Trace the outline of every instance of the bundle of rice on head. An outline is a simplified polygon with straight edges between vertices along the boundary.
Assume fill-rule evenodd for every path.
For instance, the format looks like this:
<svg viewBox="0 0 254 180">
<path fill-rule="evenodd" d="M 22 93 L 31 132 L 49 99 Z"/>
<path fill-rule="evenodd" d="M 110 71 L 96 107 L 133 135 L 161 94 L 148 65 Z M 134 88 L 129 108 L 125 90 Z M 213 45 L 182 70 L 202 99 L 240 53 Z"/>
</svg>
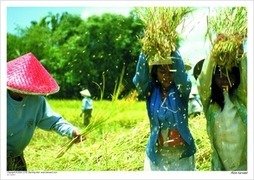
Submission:
<svg viewBox="0 0 254 180">
<path fill-rule="evenodd" d="M 172 64 L 172 59 L 170 58 L 171 52 L 175 51 L 178 49 L 181 37 L 177 31 L 177 27 L 181 24 L 188 15 L 195 10 L 195 8 L 187 7 L 145 7 L 143 8 L 138 8 L 137 11 L 146 28 L 142 37 L 139 37 L 139 41 L 141 42 L 142 48 L 142 52 L 148 56 L 148 60 L 150 65 L 161 64 Z"/>
<path fill-rule="evenodd" d="M 243 51 L 243 42 L 247 35 L 247 9 L 244 7 L 229 7 L 225 8 L 221 8 L 216 11 L 216 16 L 211 16 L 208 20 L 208 29 L 207 34 L 210 40 L 212 47 L 210 55 L 210 59 L 216 62 L 217 66 L 225 68 L 227 72 L 231 70 L 232 67 L 237 66 L 240 62 L 246 55 Z M 214 34 L 218 37 L 212 42 L 212 35 Z"/>
</svg>

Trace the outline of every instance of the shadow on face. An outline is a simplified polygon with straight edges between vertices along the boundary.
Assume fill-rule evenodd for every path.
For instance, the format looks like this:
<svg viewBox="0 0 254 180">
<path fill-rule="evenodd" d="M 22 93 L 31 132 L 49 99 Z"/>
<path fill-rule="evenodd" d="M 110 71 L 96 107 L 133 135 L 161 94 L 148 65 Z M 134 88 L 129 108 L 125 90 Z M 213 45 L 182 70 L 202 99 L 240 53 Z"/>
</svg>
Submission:
<svg viewBox="0 0 254 180">
<path fill-rule="evenodd" d="M 155 65 L 152 67 L 152 71 L 151 73 L 153 80 L 154 80 L 160 84 L 164 87 L 167 88 L 172 84 L 173 84 L 174 80 L 174 74 L 175 70 L 173 69 L 172 65 Z"/>
</svg>

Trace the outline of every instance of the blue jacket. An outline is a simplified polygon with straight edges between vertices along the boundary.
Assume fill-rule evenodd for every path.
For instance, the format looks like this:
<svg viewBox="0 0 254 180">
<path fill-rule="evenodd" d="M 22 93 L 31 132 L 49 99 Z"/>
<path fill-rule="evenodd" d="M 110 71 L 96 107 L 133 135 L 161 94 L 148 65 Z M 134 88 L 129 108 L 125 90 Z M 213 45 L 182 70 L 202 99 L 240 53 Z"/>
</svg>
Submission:
<svg viewBox="0 0 254 180">
<path fill-rule="evenodd" d="M 181 57 L 178 52 L 173 52 L 171 56 L 173 57 L 173 68 L 177 70 L 174 75 L 174 80 L 175 84 L 171 85 L 167 93 L 167 97 L 164 103 L 161 99 L 162 95 L 158 86 L 155 82 L 151 80 L 147 59 L 143 53 L 140 54 L 138 63 L 136 69 L 136 73 L 133 79 L 133 83 L 134 83 L 139 93 L 140 94 L 145 96 L 147 100 L 146 102 L 148 114 L 150 122 L 150 135 L 146 149 L 146 152 L 148 156 L 153 163 L 157 164 L 156 149 L 156 144 L 159 134 L 161 128 L 177 129 L 182 137 L 187 143 L 187 148 L 182 154 L 180 158 L 188 157 L 193 155 L 196 151 L 194 140 L 188 126 L 188 103 L 189 95 L 191 88 L 191 82 L 187 74 Z"/>
<path fill-rule="evenodd" d="M 8 155 L 14 156 L 18 156 L 22 154 L 22 153 L 29 143 L 33 136 L 34 132 L 37 127 L 44 130 L 49 131 L 53 130 L 59 134 L 63 136 L 67 136 L 72 139 L 72 135 L 73 129 L 78 129 L 65 120 L 58 114 L 54 112 L 43 96 L 29 95 L 24 98 L 20 101 L 13 100 L 7 90 L 7 151 Z"/>
<path fill-rule="evenodd" d="M 92 99 L 89 97 L 84 97 L 82 100 L 82 110 L 81 108 L 82 112 L 86 112 L 84 111 L 88 109 L 93 109 Z"/>
</svg>

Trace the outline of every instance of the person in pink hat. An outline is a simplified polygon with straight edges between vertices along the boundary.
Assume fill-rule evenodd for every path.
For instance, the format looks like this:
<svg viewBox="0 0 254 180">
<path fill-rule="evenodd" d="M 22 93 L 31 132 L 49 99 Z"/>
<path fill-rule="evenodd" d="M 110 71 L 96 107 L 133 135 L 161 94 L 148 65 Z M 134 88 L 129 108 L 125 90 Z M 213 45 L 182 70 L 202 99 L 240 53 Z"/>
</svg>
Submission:
<svg viewBox="0 0 254 180">
<path fill-rule="evenodd" d="M 52 130 L 63 136 L 67 136 L 70 138 L 77 138 L 76 143 L 82 141 L 82 135 L 78 128 L 68 122 L 60 115 L 54 112 L 46 100 L 44 96 L 55 93 L 59 91 L 59 86 L 55 80 L 42 65 L 32 53 L 28 53 L 8 62 L 7 65 L 7 171 L 27 171 L 26 163 L 23 152 L 30 142 L 37 127 L 50 132 Z"/>
</svg>

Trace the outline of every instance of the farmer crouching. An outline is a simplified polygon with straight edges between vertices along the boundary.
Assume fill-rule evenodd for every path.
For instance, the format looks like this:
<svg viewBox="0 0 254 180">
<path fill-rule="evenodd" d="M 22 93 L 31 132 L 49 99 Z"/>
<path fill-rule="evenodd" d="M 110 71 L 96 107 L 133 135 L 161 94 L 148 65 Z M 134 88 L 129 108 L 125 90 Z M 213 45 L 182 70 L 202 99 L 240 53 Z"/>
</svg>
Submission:
<svg viewBox="0 0 254 180">
<path fill-rule="evenodd" d="M 80 131 L 74 126 L 65 120 L 64 120 L 62 116 L 54 112 L 43 96 L 55 93 L 59 91 L 59 86 L 53 78 L 36 58 L 32 53 L 28 53 L 13 60 L 7 63 L 7 171 L 26 171 L 27 169 L 26 163 L 23 152 L 28 145 L 33 136 L 36 127 L 48 131 L 52 130 L 63 136 L 67 136 L 70 138 L 76 138 L 76 142 L 82 141 L 82 137 Z"/>
</svg>

